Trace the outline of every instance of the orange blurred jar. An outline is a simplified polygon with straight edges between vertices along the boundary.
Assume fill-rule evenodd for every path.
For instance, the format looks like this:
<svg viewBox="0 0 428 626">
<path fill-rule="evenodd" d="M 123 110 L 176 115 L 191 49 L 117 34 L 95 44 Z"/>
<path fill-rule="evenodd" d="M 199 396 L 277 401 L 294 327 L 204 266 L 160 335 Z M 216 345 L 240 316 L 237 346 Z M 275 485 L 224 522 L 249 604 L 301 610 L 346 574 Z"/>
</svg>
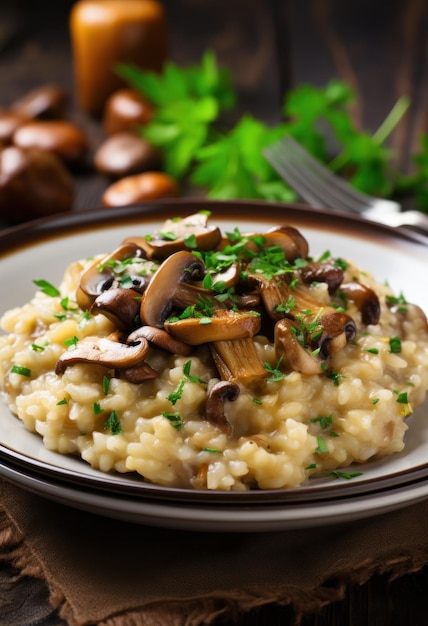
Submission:
<svg viewBox="0 0 428 626">
<path fill-rule="evenodd" d="M 70 13 L 70 30 L 77 98 L 79 105 L 89 113 L 100 114 L 108 96 L 116 90 L 124 86 L 123 80 L 114 72 L 115 63 L 132 63 L 146 70 L 160 71 L 167 55 L 167 26 L 164 10 L 161 4 L 155 0 L 80 0 L 73 7 Z"/>
</svg>

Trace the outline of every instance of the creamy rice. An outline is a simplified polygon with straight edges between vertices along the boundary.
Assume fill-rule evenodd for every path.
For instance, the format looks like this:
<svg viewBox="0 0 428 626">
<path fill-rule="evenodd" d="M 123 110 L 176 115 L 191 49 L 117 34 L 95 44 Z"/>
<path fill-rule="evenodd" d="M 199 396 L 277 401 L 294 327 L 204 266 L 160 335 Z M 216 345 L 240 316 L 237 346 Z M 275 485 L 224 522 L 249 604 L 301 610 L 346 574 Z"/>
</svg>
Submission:
<svg viewBox="0 0 428 626">
<path fill-rule="evenodd" d="M 146 360 L 159 376 L 141 383 L 129 383 L 113 369 L 94 363 L 76 362 L 57 375 L 55 369 L 60 356 L 74 347 L 72 343 L 87 337 L 109 337 L 116 325 L 102 314 L 88 316 L 76 305 L 76 291 L 82 274 L 93 264 L 94 260 L 76 262 L 67 269 L 57 295 L 48 295 L 39 289 L 30 302 L 8 312 L 2 318 L 1 327 L 7 333 L 0 337 L 0 385 L 8 405 L 29 430 L 39 433 L 48 449 L 64 454 L 80 455 L 83 460 L 104 472 L 137 472 L 147 481 L 161 485 L 214 490 L 274 489 L 295 487 L 314 475 L 321 475 L 345 468 L 353 462 L 362 463 L 402 451 L 407 416 L 424 401 L 428 385 L 428 335 L 425 318 L 418 308 L 405 305 L 406 312 L 397 312 L 388 302 L 393 295 L 388 285 L 376 283 L 370 274 L 348 260 L 343 282 L 359 282 L 372 288 L 379 298 L 381 310 L 379 323 L 368 325 L 362 323 L 360 309 L 350 300 L 346 312 L 356 323 L 357 335 L 332 356 L 328 374 L 307 375 L 297 371 L 285 372 L 283 379 L 276 382 L 265 378 L 251 383 L 239 382 L 240 396 L 224 403 L 230 431 L 204 418 L 208 382 L 220 378 L 206 344 L 195 346 L 189 356 L 180 356 L 152 346 Z M 261 361 L 275 370 L 279 362 L 272 340 L 259 333 L 253 339 Z M 331 300 L 324 282 L 310 286 L 312 295 L 320 302 Z M 391 338 L 399 337 L 399 351 L 391 351 Z M 179 396 L 173 404 L 171 395 L 181 387 Z"/>
</svg>

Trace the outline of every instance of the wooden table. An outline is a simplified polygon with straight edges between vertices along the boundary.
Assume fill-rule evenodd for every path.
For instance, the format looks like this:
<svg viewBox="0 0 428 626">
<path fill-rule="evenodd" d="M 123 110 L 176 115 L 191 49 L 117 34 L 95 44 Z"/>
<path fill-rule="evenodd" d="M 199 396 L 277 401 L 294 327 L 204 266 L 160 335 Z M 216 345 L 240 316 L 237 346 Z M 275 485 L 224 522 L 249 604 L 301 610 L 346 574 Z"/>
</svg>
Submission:
<svg viewBox="0 0 428 626">
<path fill-rule="evenodd" d="M 359 103 L 354 110 L 355 121 L 368 130 L 376 129 L 401 94 L 412 97 L 412 110 L 389 143 L 397 152 L 397 159 L 404 168 L 409 167 L 409 152 L 415 150 L 420 132 L 428 128 L 428 3 L 424 0 L 360 0 L 356 2 L 335 0 L 164 0 L 171 28 L 171 58 L 179 64 L 196 63 L 205 49 L 214 49 L 220 62 L 232 70 L 240 98 L 239 112 L 248 111 L 268 123 L 275 123 L 279 118 L 283 90 L 303 81 L 321 85 L 338 76 L 352 84 L 359 96 Z M 63 86 L 70 95 L 70 117 L 85 128 L 94 150 L 103 137 L 99 122 L 89 117 L 76 106 L 67 20 L 72 0 L 15 0 L 6 7 L 0 6 L 0 105 L 5 107 L 33 87 L 52 82 Z M 386 576 L 374 576 L 364 585 L 349 588 L 344 599 L 325 608 L 320 614 L 304 618 L 300 626 L 364 626 L 377 624 L 381 626 L 426 625 L 426 591 L 428 583 L 428 566 L 420 572 L 389 582 Z M 24 580 L 20 584 L 26 596 L 26 618 L 18 622 L 22 626 L 56 626 L 63 623 L 47 604 L 46 591 L 38 581 Z M 74 210 L 81 211 L 98 206 L 107 181 L 89 169 L 76 174 L 76 198 Z M 250 626 L 271 626 L 292 624 L 293 611 L 286 607 L 267 606 L 253 611 L 235 624 Z M 2 564 L 0 580 L 12 580 L 13 571 Z"/>
</svg>

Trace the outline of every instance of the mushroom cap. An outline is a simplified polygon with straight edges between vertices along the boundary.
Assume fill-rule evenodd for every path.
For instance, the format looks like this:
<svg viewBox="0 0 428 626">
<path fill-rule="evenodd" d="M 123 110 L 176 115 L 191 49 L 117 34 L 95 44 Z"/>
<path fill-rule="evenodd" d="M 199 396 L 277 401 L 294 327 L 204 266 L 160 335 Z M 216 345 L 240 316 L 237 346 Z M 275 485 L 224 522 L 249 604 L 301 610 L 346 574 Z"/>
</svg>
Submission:
<svg viewBox="0 0 428 626">
<path fill-rule="evenodd" d="M 93 264 L 82 274 L 77 292 L 77 302 L 83 310 L 89 308 L 88 301 L 92 304 L 99 295 L 105 291 L 111 288 L 115 281 L 115 274 L 113 266 L 114 261 L 120 262 L 127 259 L 138 258 L 145 258 L 144 251 L 137 245 L 133 243 L 122 244 L 110 254 L 98 260 Z M 137 286 L 133 283 L 133 287 L 139 291 L 143 291 L 146 287 L 151 277 L 145 276 L 139 276 L 137 282 Z"/>
<path fill-rule="evenodd" d="M 165 321 L 173 309 L 174 305 L 174 295 L 180 283 L 189 281 L 194 276 L 201 277 L 205 268 L 203 262 L 194 255 L 187 251 L 183 250 L 175 253 L 164 260 L 152 278 L 142 297 L 140 311 L 140 318 L 145 325 L 162 328 Z"/>
<path fill-rule="evenodd" d="M 97 296 L 90 309 L 91 314 L 102 314 L 113 322 L 117 329 L 125 331 L 135 328 L 138 325 L 141 295 L 133 289 L 117 287 L 109 289 Z"/>
<path fill-rule="evenodd" d="M 221 239 L 221 232 L 219 227 L 208 225 L 208 216 L 203 213 L 196 213 L 196 214 L 177 220 L 170 219 L 165 221 L 162 228 L 153 234 L 150 240 L 132 237 L 125 239 L 126 242 L 135 242 L 139 245 L 144 246 L 148 257 L 163 260 L 169 256 L 179 251 L 196 249 L 203 250 L 208 250 L 213 249 L 217 246 Z"/>
<path fill-rule="evenodd" d="M 155 345 L 157 347 L 172 353 L 187 356 L 191 354 L 192 350 L 191 346 L 170 335 L 166 330 L 146 325 L 140 327 L 134 331 L 128 336 L 127 341 L 131 343 L 143 339 L 147 340 L 151 344 Z"/>
<path fill-rule="evenodd" d="M 299 273 L 305 283 L 309 284 L 313 282 L 322 282 L 328 284 L 328 291 L 330 295 L 335 293 L 342 283 L 344 276 L 344 270 L 336 265 L 331 260 L 326 262 L 311 262 L 299 270 Z"/>
<path fill-rule="evenodd" d="M 287 225 L 283 225 L 274 228 L 264 233 L 265 242 L 262 247 L 279 246 L 282 248 L 286 258 L 289 262 L 293 262 L 296 258 L 305 258 L 308 256 L 309 248 L 307 241 L 299 231 L 293 227 Z"/>
<path fill-rule="evenodd" d="M 110 368 L 124 369 L 133 367 L 143 363 L 149 349 L 149 345 L 147 341 L 141 340 L 137 343 L 130 344 L 122 343 L 109 337 L 94 337 L 90 336 L 80 340 L 73 349 L 65 352 L 61 355 L 57 362 L 55 370 L 55 374 L 62 374 L 68 366 L 78 363 L 88 363 L 101 365 Z"/>
<path fill-rule="evenodd" d="M 224 430 L 227 434 L 231 434 L 232 428 L 230 423 L 227 418 L 226 419 L 224 401 L 235 401 L 238 397 L 240 393 L 240 389 L 239 385 L 231 381 L 217 381 L 208 389 L 205 408 L 205 418 L 211 423 L 217 425 L 220 429 Z"/>
<path fill-rule="evenodd" d="M 190 345 L 200 345 L 204 343 L 237 339 L 242 339 L 248 337 L 253 337 L 260 329 L 260 317 L 251 311 L 242 310 L 238 311 L 217 309 L 211 317 L 207 318 L 192 317 L 176 321 L 165 321 L 164 325 L 167 332 L 184 342 Z"/>
<path fill-rule="evenodd" d="M 361 283 L 355 282 L 342 284 L 340 289 L 348 299 L 354 302 L 360 311 L 363 323 L 367 325 L 373 324 L 377 324 L 379 320 L 381 310 L 379 298 L 373 289 Z"/>
</svg>

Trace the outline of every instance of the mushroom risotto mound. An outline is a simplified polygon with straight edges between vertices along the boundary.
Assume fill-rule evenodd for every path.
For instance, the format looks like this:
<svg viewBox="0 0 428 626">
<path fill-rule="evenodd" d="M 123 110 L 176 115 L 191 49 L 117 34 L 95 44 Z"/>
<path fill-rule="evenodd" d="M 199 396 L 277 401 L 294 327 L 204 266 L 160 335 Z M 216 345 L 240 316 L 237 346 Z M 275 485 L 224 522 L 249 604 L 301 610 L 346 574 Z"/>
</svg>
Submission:
<svg viewBox="0 0 428 626">
<path fill-rule="evenodd" d="M 293 227 L 284 225 L 263 233 L 241 233 L 238 227 L 228 234 L 211 225 L 206 214 L 202 213 L 168 221 L 149 237 L 128 237 L 117 249 L 103 257 L 72 263 L 58 287 L 44 280 L 35 280 L 38 289 L 30 302 L 5 314 L 0 322 L 5 333 L 0 338 L 0 385 L 10 409 L 30 431 L 38 432 L 48 450 L 77 455 L 102 472 L 136 472 L 148 482 L 168 486 L 214 490 L 278 489 L 296 487 L 313 475 L 342 475 L 339 469 L 402 451 L 407 417 L 424 401 L 428 385 L 428 328 L 424 312 L 349 260 L 326 254 L 317 259 L 312 258 L 304 235 Z"/>
</svg>

